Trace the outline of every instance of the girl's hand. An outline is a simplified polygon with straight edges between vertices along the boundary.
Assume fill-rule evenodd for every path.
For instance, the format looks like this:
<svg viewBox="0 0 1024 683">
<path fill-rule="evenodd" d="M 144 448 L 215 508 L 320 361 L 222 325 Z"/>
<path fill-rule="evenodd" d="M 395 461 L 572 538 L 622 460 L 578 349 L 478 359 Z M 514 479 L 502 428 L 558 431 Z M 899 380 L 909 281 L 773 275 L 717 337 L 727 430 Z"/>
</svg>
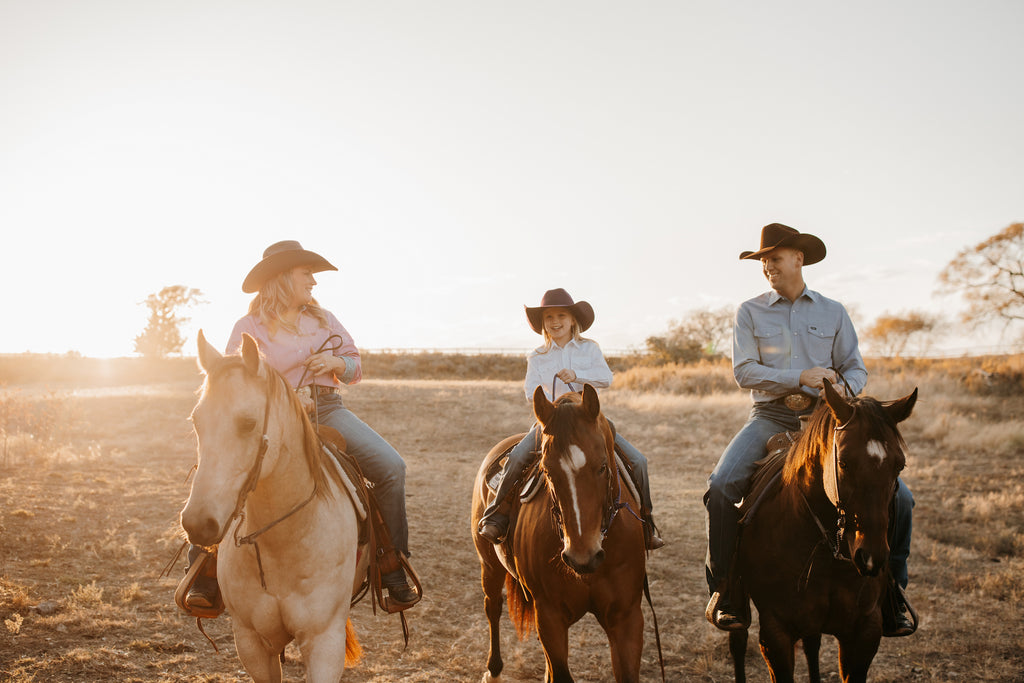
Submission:
<svg viewBox="0 0 1024 683">
<path fill-rule="evenodd" d="M 561 369 L 556 375 L 557 378 L 568 384 L 576 381 L 577 377 L 576 373 L 571 369 Z"/>
</svg>

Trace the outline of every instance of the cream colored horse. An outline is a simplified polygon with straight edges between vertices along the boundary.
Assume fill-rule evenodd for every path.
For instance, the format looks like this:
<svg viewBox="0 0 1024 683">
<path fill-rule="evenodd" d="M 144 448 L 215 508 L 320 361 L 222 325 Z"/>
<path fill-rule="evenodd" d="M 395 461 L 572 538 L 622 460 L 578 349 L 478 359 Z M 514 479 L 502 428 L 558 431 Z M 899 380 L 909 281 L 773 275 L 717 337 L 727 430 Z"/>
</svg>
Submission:
<svg viewBox="0 0 1024 683">
<path fill-rule="evenodd" d="M 286 381 L 261 359 L 255 340 L 244 335 L 241 356 L 222 356 L 199 332 L 199 363 L 206 375 L 202 395 L 191 416 L 198 439 L 198 464 L 189 499 L 181 513 L 181 523 L 191 543 L 208 547 L 218 545 L 218 579 L 233 628 L 237 653 L 248 674 L 258 683 L 282 681 L 280 655 L 293 639 L 301 654 L 308 682 L 338 683 L 346 665 L 358 656 L 358 643 L 348 617 L 351 598 L 366 572 L 367 554 L 358 545 L 358 522 L 361 514 L 347 494 L 338 471 L 320 445 L 318 437 Z"/>
</svg>

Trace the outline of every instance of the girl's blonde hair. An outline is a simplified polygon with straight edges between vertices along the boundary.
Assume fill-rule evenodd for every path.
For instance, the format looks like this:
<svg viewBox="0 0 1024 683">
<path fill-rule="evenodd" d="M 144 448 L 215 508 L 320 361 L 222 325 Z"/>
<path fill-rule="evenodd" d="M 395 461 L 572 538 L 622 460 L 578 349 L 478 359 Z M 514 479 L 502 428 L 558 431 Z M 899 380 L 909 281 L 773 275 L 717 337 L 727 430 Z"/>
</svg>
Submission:
<svg viewBox="0 0 1024 683">
<path fill-rule="evenodd" d="M 294 333 L 298 333 L 298 329 L 296 324 L 289 323 L 282 319 L 282 313 L 288 310 L 295 294 L 290 271 L 284 271 L 266 281 L 249 305 L 249 314 L 255 316 L 266 326 L 271 337 L 275 335 L 278 330 L 282 328 Z M 302 312 L 310 315 L 316 319 L 320 327 L 328 328 L 327 316 L 316 300 L 313 299 L 303 307 Z"/>
<path fill-rule="evenodd" d="M 572 320 L 571 329 L 571 339 L 577 342 L 590 341 L 581 336 L 580 328 L 575 316 L 571 312 L 567 312 Z M 543 323 L 542 317 L 542 328 L 541 332 L 544 342 L 542 349 L 538 351 L 539 355 L 549 352 L 553 345 L 553 341 Z"/>
</svg>

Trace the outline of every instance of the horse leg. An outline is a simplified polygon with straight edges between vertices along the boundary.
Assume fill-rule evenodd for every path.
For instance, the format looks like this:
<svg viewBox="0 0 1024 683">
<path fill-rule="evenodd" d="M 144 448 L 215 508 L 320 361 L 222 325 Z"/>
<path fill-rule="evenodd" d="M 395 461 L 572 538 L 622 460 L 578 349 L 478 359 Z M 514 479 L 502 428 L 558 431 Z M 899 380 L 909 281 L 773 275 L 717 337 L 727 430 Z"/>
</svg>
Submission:
<svg viewBox="0 0 1024 683">
<path fill-rule="evenodd" d="M 643 643 L 643 617 L 638 598 L 635 605 L 624 614 L 620 612 L 606 613 L 598 615 L 598 620 L 608 636 L 611 651 L 612 669 L 616 683 L 638 683 Z"/>
<path fill-rule="evenodd" d="M 485 564 L 482 567 L 482 584 L 485 596 L 485 611 L 488 622 L 490 640 L 487 667 L 481 683 L 498 683 L 503 669 L 503 663 L 500 644 L 500 619 L 503 607 L 502 589 L 506 573 L 502 566 L 496 567 Z"/>
<path fill-rule="evenodd" d="M 545 683 L 575 683 L 568 666 L 568 627 L 558 609 L 542 609 L 538 602 L 536 621 L 539 638 L 544 652 L 546 663 Z"/>
<path fill-rule="evenodd" d="M 281 663 L 278 652 L 271 652 L 266 649 L 262 638 L 253 630 L 242 626 L 237 622 L 233 622 L 234 637 L 237 655 L 246 671 L 252 678 L 255 683 L 282 683 L 282 672 Z"/>
<path fill-rule="evenodd" d="M 820 683 L 820 665 L 819 658 L 821 639 L 821 633 L 814 635 L 809 635 L 802 638 L 802 643 L 808 670 L 808 675 L 810 683 Z"/>
<path fill-rule="evenodd" d="M 845 683 L 861 683 L 867 680 L 868 670 L 877 651 L 880 639 L 880 626 L 873 636 L 861 634 L 846 634 L 839 638 L 839 671 L 841 680 Z"/>
<path fill-rule="evenodd" d="M 729 632 L 729 647 L 734 666 L 734 675 L 736 683 L 745 683 L 746 679 L 745 672 L 745 658 L 748 639 L 748 629 L 738 629 Z"/>
<path fill-rule="evenodd" d="M 340 623 L 336 622 L 324 632 L 309 640 L 297 642 L 305 669 L 306 675 L 305 680 L 309 683 L 339 683 L 345 668 L 346 632 L 345 619 L 341 619 Z"/>
<path fill-rule="evenodd" d="M 795 641 L 789 635 L 779 621 L 771 616 L 761 613 L 760 618 L 759 645 L 763 657 L 768 667 L 773 683 L 793 683 L 794 679 Z"/>
</svg>

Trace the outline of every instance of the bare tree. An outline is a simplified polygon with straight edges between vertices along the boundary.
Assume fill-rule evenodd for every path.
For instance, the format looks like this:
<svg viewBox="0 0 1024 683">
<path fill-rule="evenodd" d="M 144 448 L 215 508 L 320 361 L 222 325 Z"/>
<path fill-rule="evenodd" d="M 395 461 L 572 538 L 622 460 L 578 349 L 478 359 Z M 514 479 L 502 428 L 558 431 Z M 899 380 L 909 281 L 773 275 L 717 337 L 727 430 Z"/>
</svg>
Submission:
<svg viewBox="0 0 1024 683">
<path fill-rule="evenodd" d="M 1024 223 L 1014 223 L 975 246 L 963 249 L 946 267 L 939 277 L 939 291 L 943 293 L 960 293 L 969 306 L 962 316 L 964 322 L 975 325 L 991 321 L 1002 321 L 1006 326 L 1024 320 Z"/>
<path fill-rule="evenodd" d="M 150 315 L 146 328 L 134 341 L 135 351 L 146 357 L 162 358 L 173 353 L 180 353 L 184 340 L 180 327 L 190 319 L 177 314 L 178 309 L 203 302 L 201 290 L 188 288 L 181 285 L 164 287 L 159 293 L 149 295 L 144 303 L 150 308 Z"/>
<path fill-rule="evenodd" d="M 919 311 L 911 311 L 899 314 L 891 314 L 885 313 L 877 318 L 873 325 L 865 331 L 864 338 L 876 348 L 882 355 L 900 357 L 911 341 L 916 341 L 923 351 L 933 340 L 933 332 L 938 326 L 938 316 Z"/>
</svg>

